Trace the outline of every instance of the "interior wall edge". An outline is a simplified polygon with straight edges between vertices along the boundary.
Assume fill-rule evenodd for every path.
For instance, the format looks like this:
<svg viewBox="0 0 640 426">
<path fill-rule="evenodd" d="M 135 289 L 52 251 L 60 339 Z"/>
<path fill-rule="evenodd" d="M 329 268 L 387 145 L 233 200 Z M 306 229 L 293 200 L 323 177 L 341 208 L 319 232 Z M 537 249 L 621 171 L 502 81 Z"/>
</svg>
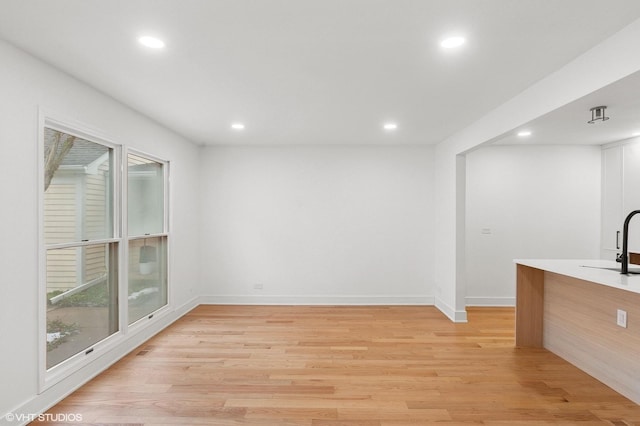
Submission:
<svg viewBox="0 0 640 426">
<path fill-rule="evenodd" d="M 637 50 L 640 38 L 640 18 L 621 30 L 531 86 L 471 124 L 435 145 L 435 180 L 439 183 L 435 187 L 435 210 L 436 225 L 434 242 L 437 249 L 434 259 L 437 297 L 451 305 L 459 305 L 458 280 L 456 258 L 458 251 L 455 238 L 457 227 L 456 219 L 461 206 L 457 204 L 456 157 L 493 140 L 497 137 L 556 109 L 640 70 L 640 58 L 627 52 Z"/>
<path fill-rule="evenodd" d="M 435 307 L 437 308 L 446 316 L 453 322 L 458 323 L 464 323 L 468 322 L 467 319 L 467 314 L 466 310 L 456 310 L 450 306 L 444 301 L 440 297 L 435 297 Z"/>
</svg>

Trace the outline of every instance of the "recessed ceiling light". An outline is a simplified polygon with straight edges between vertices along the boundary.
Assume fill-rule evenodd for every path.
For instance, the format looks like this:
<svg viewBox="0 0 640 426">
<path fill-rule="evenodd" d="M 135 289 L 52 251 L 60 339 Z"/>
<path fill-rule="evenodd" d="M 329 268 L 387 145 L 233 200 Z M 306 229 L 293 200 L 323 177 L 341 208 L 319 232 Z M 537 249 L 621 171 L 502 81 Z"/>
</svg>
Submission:
<svg viewBox="0 0 640 426">
<path fill-rule="evenodd" d="M 165 47 L 165 42 L 157 38 L 149 36 L 143 36 L 138 39 L 139 43 L 147 47 L 154 49 L 160 49 Z"/>
<path fill-rule="evenodd" d="M 532 133 L 531 131 L 525 130 L 526 131 L 521 131 L 516 134 L 520 137 L 526 137 L 531 135 Z"/>
<path fill-rule="evenodd" d="M 396 130 L 398 126 L 397 125 L 396 123 L 385 123 L 383 126 L 384 129 L 387 130 Z"/>
<path fill-rule="evenodd" d="M 452 36 L 454 37 L 449 37 L 442 40 L 440 44 L 442 48 L 449 49 L 456 48 L 462 46 L 466 41 L 465 37 L 459 36 Z"/>
<path fill-rule="evenodd" d="M 245 125 L 242 123 L 232 123 L 231 126 L 232 129 L 237 130 L 241 130 L 245 129 Z"/>
<path fill-rule="evenodd" d="M 633 132 L 632 135 L 634 137 L 640 136 L 640 131 L 635 131 L 637 132 Z"/>
</svg>

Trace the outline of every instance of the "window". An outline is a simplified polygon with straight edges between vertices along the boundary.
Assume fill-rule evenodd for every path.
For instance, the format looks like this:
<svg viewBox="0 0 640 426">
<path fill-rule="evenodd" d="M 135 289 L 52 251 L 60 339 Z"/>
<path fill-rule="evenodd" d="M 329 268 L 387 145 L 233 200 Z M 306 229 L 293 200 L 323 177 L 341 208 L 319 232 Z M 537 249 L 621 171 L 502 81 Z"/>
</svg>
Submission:
<svg viewBox="0 0 640 426">
<path fill-rule="evenodd" d="M 41 180 L 43 190 L 41 196 L 41 304 L 41 387 L 45 388 L 65 377 L 66 373 L 86 365 L 86 356 L 123 338 L 133 326 L 147 320 L 168 304 L 168 162 L 135 152 L 52 119 L 44 118 L 41 149 Z M 126 168 L 120 167 L 126 159 Z"/>
<path fill-rule="evenodd" d="M 167 244 L 165 202 L 165 165 L 158 161 L 131 152 L 127 155 L 128 233 L 128 320 L 130 325 L 155 311 L 168 303 L 167 292 Z"/>
<path fill-rule="evenodd" d="M 115 155 L 114 148 L 78 137 L 52 128 L 44 128 L 44 177 L 43 224 L 46 255 L 46 369 L 52 368 L 118 331 L 118 251 L 119 239 L 114 227 L 114 185 Z"/>
</svg>

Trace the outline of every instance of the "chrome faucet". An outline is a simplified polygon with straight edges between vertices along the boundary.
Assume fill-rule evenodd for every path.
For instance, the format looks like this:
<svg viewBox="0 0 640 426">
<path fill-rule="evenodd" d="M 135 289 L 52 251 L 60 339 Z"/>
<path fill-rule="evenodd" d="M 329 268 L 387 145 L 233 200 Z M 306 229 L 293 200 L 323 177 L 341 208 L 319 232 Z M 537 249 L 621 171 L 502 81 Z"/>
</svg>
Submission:
<svg viewBox="0 0 640 426">
<path fill-rule="evenodd" d="M 628 249 L 628 233 L 629 223 L 632 217 L 640 213 L 640 210 L 635 210 L 629 213 L 624 222 L 623 229 L 623 238 L 622 253 L 617 256 L 616 261 L 622 264 L 621 270 L 621 274 L 629 274 L 628 267 L 629 262 Z"/>
</svg>

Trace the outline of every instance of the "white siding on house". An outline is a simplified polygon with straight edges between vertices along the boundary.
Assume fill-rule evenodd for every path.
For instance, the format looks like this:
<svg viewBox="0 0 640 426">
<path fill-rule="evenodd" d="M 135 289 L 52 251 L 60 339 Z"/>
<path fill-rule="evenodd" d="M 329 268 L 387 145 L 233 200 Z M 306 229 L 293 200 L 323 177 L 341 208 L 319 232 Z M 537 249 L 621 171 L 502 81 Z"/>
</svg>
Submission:
<svg viewBox="0 0 640 426">
<path fill-rule="evenodd" d="M 44 224 L 45 241 L 49 244 L 64 243 L 74 239 L 76 232 L 77 209 L 75 205 L 76 193 L 76 183 L 72 180 L 65 179 L 61 182 L 54 180 L 45 193 L 44 201 L 46 214 Z M 58 290 L 64 291 L 77 285 L 77 277 L 76 272 L 78 268 L 76 261 L 76 256 L 73 250 L 52 250 L 47 253 L 47 293 Z"/>
<path fill-rule="evenodd" d="M 108 154 L 104 154 L 91 164 L 68 164 L 58 169 L 45 193 L 44 210 L 44 220 L 45 240 L 47 245 L 74 242 L 78 242 L 83 239 L 99 239 L 111 236 L 111 221 L 109 215 L 109 193 L 110 163 Z M 105 266 L 106 249 L 102 244 L 73 250 L 52 250 L 47 255 L 47 292 L 58 291 L 65 291 L 100 277 L 106 273 Z M 87 149 L 94 149 L 89 142 L 74 145 L 76 157 Z M 74 160 L 64 157 L 67 163 Z M 49 133 L 56 132 L 48 129 Z"/>
<path fill-rule="evenodd" d="M 62 243 L 72 241 L 75 237 L 76 232 L 77 210 L 75 203 L 76 193 L 76 186 L 75 181 L 66 180 L 59 184 L 55 179 L 45 193 L 44 201 L 45 217 L 44 227 L 45 239 L 48 244 Z"/>
</svg>

